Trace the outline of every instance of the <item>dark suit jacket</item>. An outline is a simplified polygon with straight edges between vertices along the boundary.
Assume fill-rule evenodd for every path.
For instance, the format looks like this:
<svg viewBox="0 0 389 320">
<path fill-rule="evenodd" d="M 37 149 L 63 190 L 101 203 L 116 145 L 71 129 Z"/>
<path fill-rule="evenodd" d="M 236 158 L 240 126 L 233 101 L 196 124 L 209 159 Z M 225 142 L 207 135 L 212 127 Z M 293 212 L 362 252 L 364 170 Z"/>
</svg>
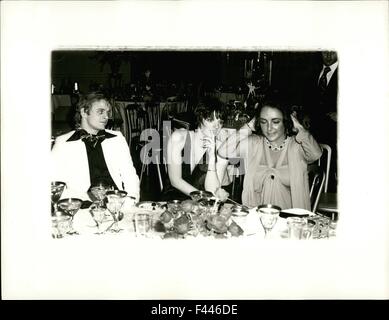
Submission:
<svg viewBox="0 0 389 320">
<path fill-rule="evenodd" d="M 336 143 L 337 137 L 337 123 L 332 120 L 327 114 L 330 112 L 337 112 L 338 84 L 338 67 L 333 74 L 324 93 L 321 93 L 318 84 L 320 73 L 322 69 L 322 64 L 313 72 L 308 89 L 306 107 L 311 120 L 311 131 L 315 138 L 321 143 L 327 143 L 333 145 Z"/>
<path fill-rule="evenodd" d="M 320 94 L 318 86 L 316 86 L 317 93 L 317 100 L 319 104 L 319 112 L 325 114 L 329 112 L 336 112 L 337 110 L 337 106 L 338 84 L 338 67 L 333 74 L 331 78 L 323 95 Z"/>
</svg>

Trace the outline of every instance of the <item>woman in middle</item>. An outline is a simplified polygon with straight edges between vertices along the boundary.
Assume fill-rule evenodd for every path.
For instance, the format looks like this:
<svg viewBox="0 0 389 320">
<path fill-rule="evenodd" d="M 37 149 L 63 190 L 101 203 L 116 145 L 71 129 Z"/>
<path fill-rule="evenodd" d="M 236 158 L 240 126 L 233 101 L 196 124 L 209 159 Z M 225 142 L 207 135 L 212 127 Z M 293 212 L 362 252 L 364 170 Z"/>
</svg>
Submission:
<svg viewBox="0 0 389 320">
<path fill-rule="evenodd" d="M 167 143 L 167 157 L 168 179 L 162 196 L 163 200 L 183 200 L 189 198 L 189 194 L 194 191 L 201 190 L 211 191 L 216 197 L 223 201 L 227 199 L 229 195 L 225 190 L 221 188 L 221 184 L 228 161 L 219 157 L 216 152 L 217 148 L 221 145 L 220 135 L 223 122 L 222 117 L 222 104 L 218 99 L 206 98 L 194 109 L 197 125 L 196 131 L 180 129 L 173 132 Z"/>
</svg>

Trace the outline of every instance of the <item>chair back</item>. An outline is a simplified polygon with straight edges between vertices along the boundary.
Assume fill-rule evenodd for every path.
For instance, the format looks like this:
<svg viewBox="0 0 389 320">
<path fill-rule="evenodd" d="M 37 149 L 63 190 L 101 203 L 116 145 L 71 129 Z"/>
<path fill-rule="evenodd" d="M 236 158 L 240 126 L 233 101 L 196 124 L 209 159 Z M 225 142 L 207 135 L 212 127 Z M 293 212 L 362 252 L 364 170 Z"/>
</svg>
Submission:
<svg viewBox="0 0 389 320">
<path fill-rule="evenodd" d="M 332 151 L 330 146 L 326 144 L 320 144 L 320 145 L 324 152 L 320 159 L 319 158 L 318 163 L 319 167 L 323 168 L 323 170 L 325 170 L 326 175 L 324 188 L 324 192 L 327 192 L 328 188 L 328 183 L 330 175 L 329 174 L 330 170 L 331 162 Z"/>
<path fill-rule="evenodd" d="M 317 166 L 311 166 L 309 167 L 308 168 L 308 173 L 310 188 L 310 195 L 312 212 L 316 212 L 321 195 L 323 191 L 326 179 L 326 174 L 324 170 Z"/>
<path fill-rule="evenodd" d="M 187 112 L 188 108 L 188 101 L 180 101 L 176 103 L 177 114 L 178 113 L 182 113 Z"/>
<path fill-rule="evenodd" d="M 177 102 L 171 102 L 167 101 L 169 102 L 165 102 L 162 107 L 161 116 L 162 119 L 165 120 L 173 118 L 177 114 L 178 110 L 177 106 Z"/>
<path fill-rule="evenodd" d="M 135 104 L 128 104 L 126 107 L 126 111 L 127 121 L 129 128 L 129 144 L 131 144 L 131 139 L 135 137 L 136 136 L 140 136 L 142 131 L 143 130 L 149 126 L 149 120 L 147 112 L 142 108 L 140 104 L 139 104 L 133 103 Z"/>
<path fill-rule="evenodd" d="M 130 143 L 130 136 L 128 119 L 126 113 L 126 104 L 123 102 L 118 102 L 114 100 L 112 100 L 111 105 L 113 106 L 113 110 L 115 110 L 120 116 L 123 122 L 122 124 L 121 131 L 123 134 L 128 144 Z"/>
<path fill-rule="evenodd" d="M 158 132 L 160 129 L 161 123 L 160 125 L 161 119 L 161 112 L 160 103 L 152 102 L 150 102 L 146 104 L 146 109 L 148 116 L 149 120 L 149 124 L 150 128 L 156 129 Z"/>
</svg>

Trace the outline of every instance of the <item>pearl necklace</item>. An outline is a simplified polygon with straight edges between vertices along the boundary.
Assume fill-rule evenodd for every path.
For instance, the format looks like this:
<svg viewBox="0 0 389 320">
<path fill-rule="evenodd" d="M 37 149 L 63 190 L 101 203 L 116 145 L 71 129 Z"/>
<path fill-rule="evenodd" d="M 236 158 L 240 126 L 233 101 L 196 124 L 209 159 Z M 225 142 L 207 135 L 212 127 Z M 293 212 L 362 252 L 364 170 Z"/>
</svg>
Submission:
<svg viewBox="0 0 389 320">
<path fill-rule="evenodd" d="M 285 138 L 285 139 L 281 145 L 279 146 L 274 146 L 270 143 L 266 137 L 265 138 L 265 142 L 267 146 L 268 146 L 270 150 L 277 152 L 283 150 L 286 144 L 287 138 Z"/>
</svg>

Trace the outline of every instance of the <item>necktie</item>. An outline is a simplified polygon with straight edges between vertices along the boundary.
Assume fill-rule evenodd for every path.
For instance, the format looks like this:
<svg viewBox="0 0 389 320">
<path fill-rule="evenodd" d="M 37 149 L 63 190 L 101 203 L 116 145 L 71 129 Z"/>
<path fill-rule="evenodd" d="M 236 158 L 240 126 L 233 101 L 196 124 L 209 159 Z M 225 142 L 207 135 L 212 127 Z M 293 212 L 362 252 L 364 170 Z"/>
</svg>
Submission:
<svg viewBox="0 0 389 320">
<path fill-rule="evenodd" d="M 325 68 L 321 77 L 320 76 L 319 84 L 319 88 L 321 93 L 323 93 L 325 90 L 327 86 L 327 73 L 331 71 L 330 67 L 325 67 Z"/>
</svg>

